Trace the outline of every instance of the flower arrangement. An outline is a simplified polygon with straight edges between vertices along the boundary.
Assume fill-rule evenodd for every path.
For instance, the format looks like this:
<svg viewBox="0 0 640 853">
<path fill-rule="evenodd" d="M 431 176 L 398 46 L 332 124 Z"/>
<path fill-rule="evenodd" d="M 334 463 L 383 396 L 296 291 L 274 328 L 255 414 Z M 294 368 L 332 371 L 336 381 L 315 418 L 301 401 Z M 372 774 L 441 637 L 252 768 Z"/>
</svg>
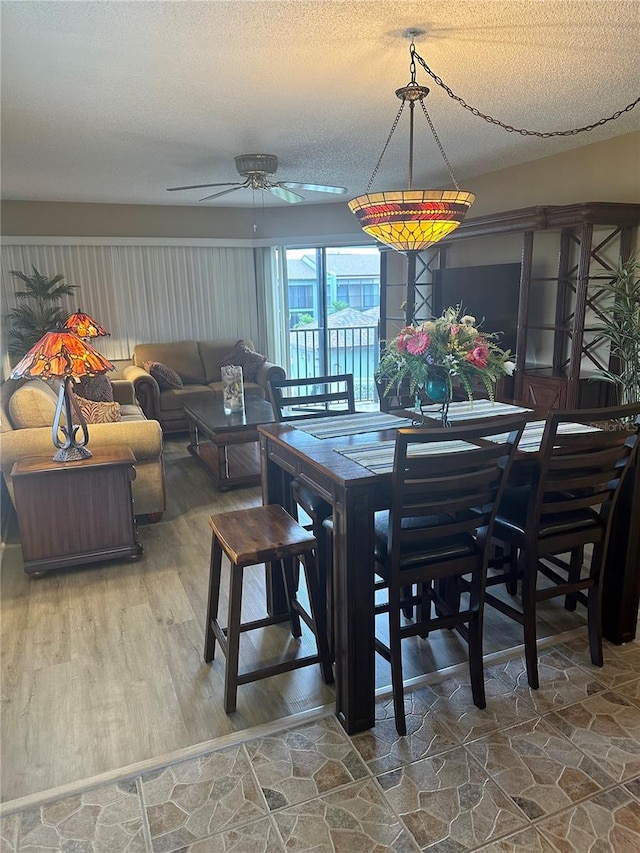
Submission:
<svg viewBox="0 0 640 853">
<path fill-rule="evenodd" d="M 408 381 L 410 395 L 417 395 L 439 385 L 441 389 L 440 397 L 430 394 L 437 402 L 452 398 L 454 381 L 459 383 L 472 401 L 474 380 L 480 380 L 486 389 L 490 399 L 494 400 L 494 385 L 501 376 L 512 374 L 515 368 L 510 351 L 504 351 L 496 344 L 497 334 L 480 331 L 474 317 L 464 313 L 461 305 L 447 308 L 439 318 L 403 328 L 397 337 L 388 342 L 379 363 L 376 378 L 384 383 L 384 394 L 388 393 L 393 389 L 400 394 L 400 385 Z"/>
</svg>

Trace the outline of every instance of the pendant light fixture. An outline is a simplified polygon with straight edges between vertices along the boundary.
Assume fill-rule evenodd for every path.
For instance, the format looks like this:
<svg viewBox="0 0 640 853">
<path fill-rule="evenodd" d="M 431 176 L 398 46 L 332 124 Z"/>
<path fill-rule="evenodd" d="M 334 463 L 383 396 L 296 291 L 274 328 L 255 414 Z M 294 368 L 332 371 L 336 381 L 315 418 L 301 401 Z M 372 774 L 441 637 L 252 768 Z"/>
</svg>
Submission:
<svg viewBox="0 0 640 853">
<path fill-rule="evenodd" d="M 356 216 L 362 229 L 380 242 L 398 251 L 420 251 L 444 238 L 459 226 L 475 198 L 474 194 L 460 189 L 451 167 L 424 103 L 424 99 L 429 93 L 429 88 L 417 84 L 414 37 L 422 33 L 417 30 L 409 30 L 406 35 L 412 39 L 410 47 L 410 83 L 396 90 L 396 96 L 402 101 L 379 159 L 374 169 L 365 194 L 352 199 L 349 203 L 349 208 Z M 445 162 L 455 190 L 413 190 L 414 114 L 416 104 L 420 106 Z M 369 192 L 404 109 L 409 104 L 409 144 L 408 189 L 404 191 Z"/>
</svg>

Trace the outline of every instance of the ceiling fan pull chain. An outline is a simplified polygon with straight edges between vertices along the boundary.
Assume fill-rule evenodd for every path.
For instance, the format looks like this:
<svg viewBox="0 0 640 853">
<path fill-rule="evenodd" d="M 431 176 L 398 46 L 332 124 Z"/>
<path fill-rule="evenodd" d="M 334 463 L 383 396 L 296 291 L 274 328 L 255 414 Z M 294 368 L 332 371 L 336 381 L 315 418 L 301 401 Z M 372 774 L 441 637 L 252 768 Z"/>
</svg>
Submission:
<svg viewBox="0 0 640 853">
<path fill-rule="evenodd" d="M 490 123 L 500 127 L 505 131 L 517 133 L 523 136 L 532 136 L 542 138 L 573 136 L 583 132 L 588 132 L 609 122 L 618 119 L 623 113 L 631 111 L 640 101 L 640 96 L 625 107 L 615 112 L 610 116 L 599 120 L 591 124 L 567 130 L 545 132 L 520 128 L 516 128 L 486 114 L 468 104 L 463 98 L 455 94 L 450 87 L 446 85 L 442 79 L 432 71 L 425 61 L 416 51 L 412 50 L 411 55 L 416 58 L 426 72 L 450 97 L 475 116 L 481 118 Z"/>
</svg>

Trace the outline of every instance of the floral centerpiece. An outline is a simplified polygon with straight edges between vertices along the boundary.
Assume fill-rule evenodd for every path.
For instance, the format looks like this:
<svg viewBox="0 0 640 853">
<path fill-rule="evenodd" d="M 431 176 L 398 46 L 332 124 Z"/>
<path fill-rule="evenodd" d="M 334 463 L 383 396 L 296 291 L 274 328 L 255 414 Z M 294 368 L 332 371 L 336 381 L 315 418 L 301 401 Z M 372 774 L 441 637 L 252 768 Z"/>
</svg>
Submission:
<svg viewBox="0 0 640 853">
<path fill-rule="evenodd" d="M 384 394 L 400 392 L 400 386 L 408 387 L 409 393 L 419 399 L 424 393 L 435 402 L 447 402 L 452 399 L 454 384 L 462 387 L 471 402 L 475 383 L 481 380 L 490 399 L 494 400 L 494 385 L 501 376 L 512 374 L 515 367 L 510 351 L 501 349 L 497 343 L 497 334 L 481 331 L 474 317 L 463 313 L 462 306 L 446 308 L 441 317 L 403 328 L 397 337 L 388 341 L 376 372 L 376 378 L 382 385 Z"/>
</svg>

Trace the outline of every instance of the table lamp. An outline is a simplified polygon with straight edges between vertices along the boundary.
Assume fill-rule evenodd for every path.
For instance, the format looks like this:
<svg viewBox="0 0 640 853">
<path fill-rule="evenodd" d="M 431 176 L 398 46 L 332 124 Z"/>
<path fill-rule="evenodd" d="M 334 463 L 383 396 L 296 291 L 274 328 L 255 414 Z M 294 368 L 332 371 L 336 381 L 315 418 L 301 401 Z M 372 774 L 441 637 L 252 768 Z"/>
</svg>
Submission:
<svg viewBox="0 0 640 853">
<path fill-rule="evenodd" d="M 76 333 L 81 339 L 87 339 L 104 336 L 108 336 L 111 334 L 107 331 L 89 315 L 83 312 L 78 308 L 76 312 L 71 315 L 64 324 L 64 327 Z"/>
<path fill-rule="evenodd" d="M 86 447 L 89 437 L 87 423 L 76 402 L 71 388 L 75 378 L 102 374 L 115 369 L 111 363 L 74 332 L 60 326 L 56 330 L 47 332 L 27 353 L 11 372 L 11 378 L 40 378 L 46 380 L 57 378 L 62 379 L 52 430 L 53 444 L 59 451 L 52 457 L 56 461 L 73 461 L 91 457 L 91 451 Z M 66 425 L 61 424 L 61 415 L 64 407 Z M 79 424 L 72 423 L 74 413 Z M 76 435 L 81 428 L 83 437 Z"/>
</svg>

